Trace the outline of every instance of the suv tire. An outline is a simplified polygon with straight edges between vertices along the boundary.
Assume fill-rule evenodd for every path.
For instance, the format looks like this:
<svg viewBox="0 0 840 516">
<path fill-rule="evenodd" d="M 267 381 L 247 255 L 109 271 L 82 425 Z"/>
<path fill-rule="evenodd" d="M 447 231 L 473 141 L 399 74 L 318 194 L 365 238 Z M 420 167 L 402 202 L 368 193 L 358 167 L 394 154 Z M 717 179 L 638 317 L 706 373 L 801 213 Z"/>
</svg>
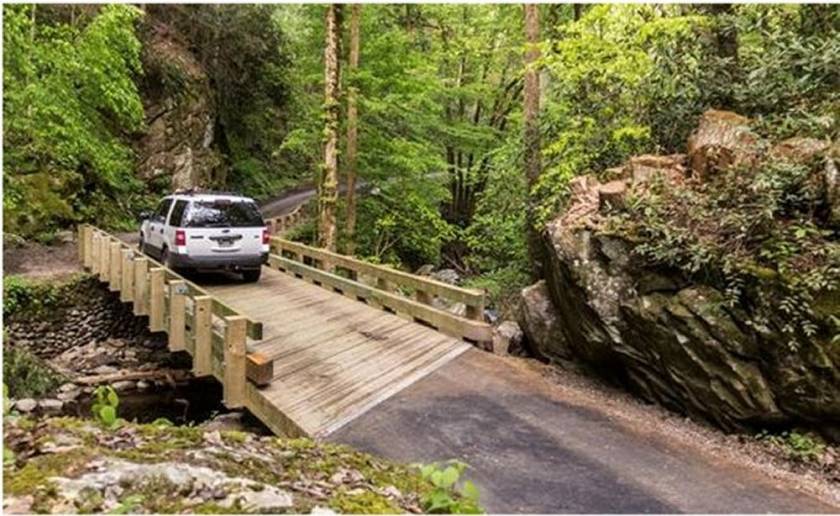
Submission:
<svg viewBox="0 0 840 516">
<path fill-rule="evenodd" d="M 257 282 L 261 275 L 261 267 L 260 269 L 250 270 L 246 270 L 242 272 L 242 274 L 244 281 L 250 283 Z"/>
</svg>

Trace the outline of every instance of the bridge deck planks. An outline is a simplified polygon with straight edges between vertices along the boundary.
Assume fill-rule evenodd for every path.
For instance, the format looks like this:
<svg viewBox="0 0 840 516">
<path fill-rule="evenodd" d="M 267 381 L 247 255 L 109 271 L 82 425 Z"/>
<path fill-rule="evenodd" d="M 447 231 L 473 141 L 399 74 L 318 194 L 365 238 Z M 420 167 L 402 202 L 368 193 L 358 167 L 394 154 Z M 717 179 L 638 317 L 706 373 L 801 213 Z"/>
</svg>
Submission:
<svg viewBox="0 0 840 516">
<path fill-rule="evenodd" d="M 277 432 L 290 427 L 283 422 L 290 420 L 301 430 L 310 436 L 322 436 L 332 432 L 469 349 L 469 345 L 424 326 L 375 308 L 278 271 L 264 267 L 262 279 L 256 284 L 231 283 L 208 286 L 207 290 L 237 310 L 263 323 L 263 340 L 251 342 L 249 347 L 275 360 L 273 381 L 270 385 L 255 392 L 264 421 L 267 413 L 273 413 L 265 423 Z"/>
</svg>

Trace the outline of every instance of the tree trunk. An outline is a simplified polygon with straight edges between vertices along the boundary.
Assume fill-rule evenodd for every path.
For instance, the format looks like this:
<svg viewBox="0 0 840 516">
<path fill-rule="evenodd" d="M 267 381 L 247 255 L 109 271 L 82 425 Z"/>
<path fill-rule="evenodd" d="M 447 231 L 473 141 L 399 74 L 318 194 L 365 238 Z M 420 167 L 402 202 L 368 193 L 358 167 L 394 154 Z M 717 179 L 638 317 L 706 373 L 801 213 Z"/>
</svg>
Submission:
<svg viewBox="0 0 840 516">
<path fill-rule="evenodd" d="M 540 37 L 538 6 L 534 4 L 525 4 L 525 28 L 527 45 L 525 55 L 524 115 L 524 150 L 526 174 L 529 188 L 527 218 L 528 246 L 533 278 L 539 278 L 542 273 L 542 248 L 540 240 L 540 232 L 536 225 L 535 215 L 536 201 L 533 190 L 539 178 L 541 169 L 539 119 L 540 79 L 536 63 L 540 56 L 538 45 Z"/>
<path fill-rule="evenodd" d="M 338 136 L 340 109 L 338 101 L 339 91 L 339 61 L 341 25 L 341 6 L 337 4 L 330 4 L 326 11 L 325 59 L 325 132 L 324 165 L 320 189 L 319 210 L 319 246 L 334 251 L 336 247 L 336 218 L 338 163 Z"/>
<path fill-rule="evenodd" d="M 358 90 L 354 84 L 354 74 L 359 67 L 360 39 L 359 29 L 361 10 L 361 4 L 353 4 L 351 8 L 349 64 L 351 84 L 348 89 L 347 104 L 347 146 L 346 167 L 347 191 L 346 238 L 347 238 L 346 251 L 347 255 L 353 255 L 355 249 L 356 199 L 355 193 L 357 172 L 357 148 L 358 126 L 357 99 Z"/>
</svg>

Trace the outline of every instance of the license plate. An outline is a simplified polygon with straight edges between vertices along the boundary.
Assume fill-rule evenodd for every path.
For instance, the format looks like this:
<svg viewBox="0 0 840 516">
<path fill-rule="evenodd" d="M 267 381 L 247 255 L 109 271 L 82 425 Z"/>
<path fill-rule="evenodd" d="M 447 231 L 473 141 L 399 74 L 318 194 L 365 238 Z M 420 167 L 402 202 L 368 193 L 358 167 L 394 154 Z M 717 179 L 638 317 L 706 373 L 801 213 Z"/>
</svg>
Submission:
<svg viewBox="0 0 840 516">
<path fill-rule="evenodd" d="M 229 239 L 221 240 L 221 238 L 218 242 L 219 247 L 226 248 L 232 247 L 233 245 L 233 240 L 227 240 Z"/>
</svg>

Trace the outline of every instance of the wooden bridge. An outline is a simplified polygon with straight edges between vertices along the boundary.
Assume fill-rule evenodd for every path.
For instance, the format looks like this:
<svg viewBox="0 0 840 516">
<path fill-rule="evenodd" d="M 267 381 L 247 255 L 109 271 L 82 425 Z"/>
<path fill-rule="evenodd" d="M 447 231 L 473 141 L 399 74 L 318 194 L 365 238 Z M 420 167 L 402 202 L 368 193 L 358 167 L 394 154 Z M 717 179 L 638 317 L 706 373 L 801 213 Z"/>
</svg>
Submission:
<svg viewBox="0 0 840 516">
<path fill-rule="evenodd" d="M 224 403 L 231 408 L 246 407 L 276 433 L 294 436 L 326 436 L 467 350 L 471 343 L 483 343 L 491 340 L 491 327 L 483 321 L 484 295 L 477 291 L 461 288 L 276 237 L 272 239 L 269 263 L 260 282 L 249 284 L 231 283 L 201 287 L 137 251 L 135 247 L 88 224 L 79 227 L 79 256 L 84 265 L 125 302 L 132 302 L 135 315 L 148 317 L 150 331 L 167 333 L 170 350 L 190 353 L 195 376 L 215 376 L 224 386 Z M 289 220 L 271 220 L 271 227 L 278 231 L 288 226 Z M 464 308 L 462 316 L 440 307 L 458 304 Z"/>
</svg>

